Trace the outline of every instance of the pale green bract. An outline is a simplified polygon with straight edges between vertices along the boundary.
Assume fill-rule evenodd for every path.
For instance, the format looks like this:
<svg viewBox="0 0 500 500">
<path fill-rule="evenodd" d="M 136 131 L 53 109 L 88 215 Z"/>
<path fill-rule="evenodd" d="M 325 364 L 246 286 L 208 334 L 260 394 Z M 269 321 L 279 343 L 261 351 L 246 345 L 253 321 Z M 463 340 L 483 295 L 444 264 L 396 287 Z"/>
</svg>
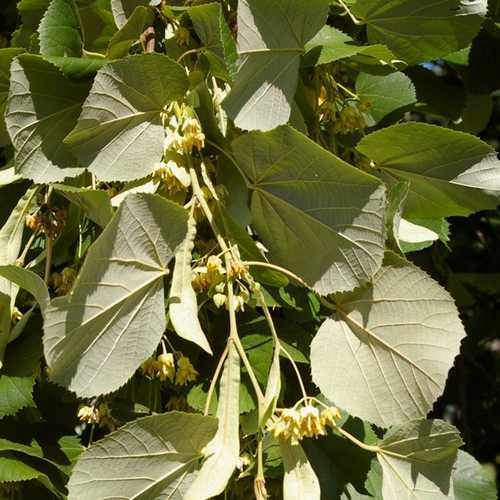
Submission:
<svg viewBox="0 0 500 500">
<path fill-rule="evenodd" d="M 15 151 L 15 170 L 25 178 L 30 179 L 37 183 L 59 182 L 69 177 L 74 177 L 82 173 L 83 169 L 69 150 L 62 142 L 65 137 L 74 127 L 81 108 L 81 104 L 88 91 L 88 85 L 84 83 L 75 83 L 66 78 L 57 67 L 35 55 L 23 54 L 14 59 L 11 68 L 11 78 L 5 116 L 6 126 Z"/>
<path fill-rule="evenodd" d="M 440 420 L 415 420 L 398 427 L 390 429 L 379 444 L 381 451 L 377 454 L 377 458 L 382 468 L 382 496 L 384 500 L 400 500 L 404 498 L 412 498 L 416 500 L 437 500 L 454 499 L 451 471 L 457 455 L 457 450 L 463 443 L 458 430 L 450 424 Z"/>
<path fill-rule="evenodd" d="M 104 231 L 90 248 L 73 290 L 69 296 L 54 299 L 46 311 L 44 327 L 44 353 L 49 366 L 51 379 L 84 397 L 89 397 L 112 392 L 127 382 L 144 360 L 149 357 L 158 345 L 165 329 L 164 294 L 163 280 L 168 273 L 168 264 L 186 237 L 188 214 L 183 208 L 156 195 L 128 195 Z"/>
<path fill-rule="evenodd" d="M 382 178 L 390 185 L 402 180 L 410 182 L 408 197 L 404 209 L 404 216 L 424 218 L 445 217 L 455 215 L 466 215 L 479 210 L 496 207 L 500 202 L 500 163 L 493 148 L 475 136 L 441 127 L 422 123 L 408 122 L 381 129 L 363 138 L 357 147 L 360 152 L 375 162 L 375 167 L 381 171 Z"/>
<path fill-rule="evenodd" d="M 101 181 L 127 181 L 142 178 L 152 173 L 155 165 L 161 160 L 164 147 L 165 132 L 160 115 L 171 101 L 182 99 L 188 88 L 188 80 L 185 70 L 178 64 L 166 56 L 156 53 L 130 56 L 124 59 L 106 64 L 97 74 L 89 95 L 85 101 L 77 125 L 65 139 L 81 162 Z"/>
<path fill-rule="evenodd" d="M 486 0 L 391 0 L 357 0 L 351 9 L 368 27 L 368 42 L 373 43 L 383 43 L 400 59 L 411 65 L 422 61 L 436 59 L 463 48 L 470 44 L 478 32 L 486 12 Z"/>
<path fill-rule="evenodd" d="M 169 298 L 169 315 L 172 325 L 179 336 L 196 344 L 212 355 L 212 351 L 198 319 L 198 307 L 196 294 L 192 286 L 192 270 L 191 266 L 192 258 L 192 251 L 194 247 L 194 241 L 196 234 L 196 221 L 191 216 L 188 222 L 188 233 L 185 240 L 179 248 L 175 256 L 175 264 L 172 277 L 172 281 Z"/>
<path fill-rule="evenodd" d="M 293 445 L 288 441 L 280 440 L 280 448 L 283 461 L 284 470 L 283 491 L 283 500 L 305 499 L 312 500 L 320 500 L 321 496 L 321 491 L 319 481 L 301 445 L 299 444 Z"/>
<path fill-rule="evenodd" d="M 238 70 L 233 87 L 224 102 L 224 108 L 237 126 L 246 130 L 270 130 L 280 125 L 287 123 L 290 118 L 294 96 L 297 85 L 300 60 L 306 42 L 312 38 L 323 25 L 326 19 L 328 4 L 323 0 L 309 0 L 305 2 L 301 0 L 240 0 L 238 6 L 238 47 L 239 55 Z"/>
<path fill-rule="evenodd" d="M 253 132 L 242 136 L 232 142 L 232 153 L 238 166 L 250 180 L 252 224 L 268 249 L 270 260 L 295 272 L 320 294 L 324 295 L 334 292 L 351 290 L 367 282 L 378 270 L 382 262 L 384 249 L 383 220 L 385 205 L 385 189 L 377 179 L 353 167 L 327 151 L 293 128 L 285 126 L 267 133 Z"/>
<path fill-rule="evenodd" d="M 80 457 L 73 471 L 68 486 L 70 500 L 95 500 L 99 498 L 145 499 L 166 498 L 173 500 L 181 500 L 185 498 L 186 490 L 196 476 L 199 459 L 204 456 L 204 448 L 216 432 L 217 422 L 216 418 L 178 412 L 171 412 L 138 419 L 126 425 L 89 448 Z"/>
<path fill-rule="evenodd" d="M 228 353 L 221 379 L 217 411 L 219 426 L 216 434 L 208 444 L 205 453 L 207 457 L 201 468 L 198 476 L 182 500 L 203 500 L 214 497 L 223 492 L 236 467 L 240 452 L 239 421 L 240 364 L 240 357 L 233 341 L 229 339 Z"/>
<path fill-rule="evenodd" d="M 374 276 L 372 284 L 362 289 L 338 297 L 336 314 L 322 324 L 311 345 L 311 367 L 313 379 L 327 398 L 351 414 L 383 427 L 426 416 L 438 396 L 442 394 L 448 373 L 460 348 L 460 343 L 465 333 L 453 300 L 449 293 L 423 271 L 394 254 L 388 253 L 381 270 Z"/>
</svg>

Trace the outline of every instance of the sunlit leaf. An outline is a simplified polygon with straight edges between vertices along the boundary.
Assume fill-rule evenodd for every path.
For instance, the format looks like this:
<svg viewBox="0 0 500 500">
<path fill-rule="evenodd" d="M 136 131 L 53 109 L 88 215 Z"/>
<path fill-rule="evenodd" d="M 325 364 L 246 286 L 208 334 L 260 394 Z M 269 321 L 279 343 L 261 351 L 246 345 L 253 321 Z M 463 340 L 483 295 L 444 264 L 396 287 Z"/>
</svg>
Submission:
<svg viewBox="0 0 500 500">
<path fill-rule="evenodd" d="M 157 53 L 131 56 L 125 59 L 106 64 L 98 73 L 75 128 L 65 140 L 85 167 L 95 174 L 99 180 L 107 181 L 118 180 L 126 181 L 140 178 L 150 174 L 161 159 L 165 134 L 161 119 L 161 114 L 172 100 L 181 99 L 187 90 L 188 82 L 184 69 L 166 56 Z"/>
<path fill-rule="evenodd" d="M 47 310 L 44 327 L 44 353 L 50 369 L 50 379 L 82 396 L 93 396 L 114 391 L 126 382 L 145 359 L 149 357 L 159 343 L 166 326 L 165 321 L 163 279 L 168 273 L 167 266 L 185 237 L 187 230 L 187 213 L 180 207 L 155 195 L 128 195 L 112 220 L 89 250 L 84 264 L 71 294 L 65 297 L 54 299 Z"/>
<path fill-rule="evenodd" d="M 212 417 L 176 412 L 172 412 L 139 419 L 126 425 L 97 443 L 82 454 L 75 467 L 69 483 L 69 498 L 81 500 L 93 500 L 106 497 L 117 497 L 125 499 L 150 498 L 168 498 L 172 500 L 182 500 L 186 491 L 196 474 L 198 460 L 204 455 L 204 448 L 213 436 L 217 428 L 217 420 Z"/>
<path fill-rule="evenodd" d="M 322 324 L 311 346 L 311 362 L 313 379 L 326 397 L 352 414 L 384 427 L 427 415 L 436 399 L 443 391 L 448 373 L 459 350 L 461 340 L 465 333 L 453 300 L 448 292 L 421 270 L 393 254 L 388 254 L 382 268 L 375 276 L 371 285 L 352 293 L 339 296 L 336 314 Z"/>
</svg>

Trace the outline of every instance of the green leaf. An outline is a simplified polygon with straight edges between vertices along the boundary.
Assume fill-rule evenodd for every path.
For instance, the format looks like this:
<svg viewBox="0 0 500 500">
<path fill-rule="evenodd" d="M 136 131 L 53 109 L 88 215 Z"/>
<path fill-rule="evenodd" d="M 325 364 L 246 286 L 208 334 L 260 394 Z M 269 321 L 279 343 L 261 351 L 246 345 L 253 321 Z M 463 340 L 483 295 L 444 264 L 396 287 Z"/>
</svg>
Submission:
<svg viewBox="0 0 500 500">
<path fill-rule="evenodd" d="M 41 55 L 60 69 L 67 76 L 78 78 L 94 73 L 103 65 L 104 61 L 100 58 L 94 58 L 82 57 L 84 46 L 79 14 L 74 0 L 52 0 L 41 21 L 38 30 Z"/>
<path fill-rule="evenodd" d="M 239 53 L 238 70 L 233 87 L 224 102 L 224 108 L 238 127 L 247 130 L 269 130 L 288 122 L 297 85 L 300 60 L 306 42 L 310 40 L 325 23 L 328 7 L 324 0 L 310 0 L 306 2 L 299 0 L 240 0 L 238 6 L 238 49 Z"/>
<path fill-rule="evenodd" d="M 223 492 L 236 467 L 240 452 L 239 429 L 239 398 L 240 376 L 240 359 L 234 342 L 229 339 L 228 356 L 225 362 L 220 384 L 217 413 L 219 424 L 217 432 L 208 445 L 205 453 L 207 457 L 203 464 L 197 477 L 183 498 L 185 500 L 204 500 L 218 495 Z"/>
<path fill-rule="evenodd" d="M 111 38 L 107 52 L 107 59 L 117 59 L 126 56 L 133 44 L 139 40 L 140 36 L 148 26 L 152 25 L 155 19 L 154 12 L 148 7 L 138 6 L 126 22 L 116 34 Z"/>
<path fill-rule="evenodd" d="M 23 289 L 29 292 L 37 301 L 43 314 L 48 306 L 50 298 L 45 282 L 36 274 L 32 271 L 15 265 L 7 265 L 5 266 L 0 266 L 0 276 L 5 279 L 6 279 Z"/>
<path fill-rule="evenodd" d="M 19 457 L 14 454 L 0 454 L 0 483 L 5 482 L 17 482 L 41 478 L 42 476 L 48 480 L 45 475 L 33 467 L 23 462 Z"/>
<path fill-rule="evenodd" d="M 396 72 L 385 76 L 373 75 L 366 73 L 360 73 L 356 80 L 356 92 L 361 101 L 370 105 L 367 111 L 376 123 L 380 122 L 384 117 L 397 110 L 416 103 L 417 99 L 414 85 L 408 76 L 400 72 Z"/>
<path fill-rule="evenodd" d="M 495 481 L 486 474 L 484 468 L 469 454 L 459 449 L 456 461 L 454 465 L 453 476 L 453 485 L 455 496 L 455 500 L 496 500 L 497 496 L 497 490 Z"/>
<path fill-rule="evenodd" d="M 123 28 L 126 23 L 128 18 L 132 15 L 136 7 L 141 6 L 145 6 L 149 4 L 149 0 L 111 0 L 111 7 L 115 22 L 119 29 Z"/>
<path fill-rule="evenodd" d="M 414 420 L 388 431 L 383 440 L 379 443 L 380 451 L 377 458 L 382 467 L 382 496 L 384 500 L 399 500 L 403 498 L 411 498 L 423 500 L 454 499 L 453 488 L 451 481 L 451 475 L 458 449 L 463 443 L 457 429 L 444 421 L 436 420 Z"/>
<path fill-rule="evenodd" d="M 66 137 L 65 142 L 70 145 L 82 164 L 103 181 L 124 181 L 138 179 L 151 173 L 156 163 L 161 159 L 165 132 L 161 120 L 161 114 L 168 103 L 183 97 L 188 87 L 188 80 L 184 69 L 166 56 L 157 53 L 131 56 L 123 60 L 106 64 L 98 73 L 74 130 Z"/>
<path fill-rule="evenodd" d="M 394 54 L 386 47 L 382 45 L 359 45 L 348 35 L 333 27 L 326 25 L 305 45 L 306 52 L 305 57 L 305 66 L 326 64 L 358 55 L 363 55 L 375 58 L 390 64 L 395 58 Z"/>
<path fill-rule="evenodd" d="M 280 440 L 280 447 L 284 468 L 283 493 L 283 500 L 305 499 L 312 500 L 320 500 L 321 494 L 319 481 L 300 444 L 293 445 L 288 441 Z"/>
<path fill-rule="evenodd" d="M 92 221 L 104 228 L 111 219 L 113 212 L 110 199 L 108 195 L 105 191 L 93 189 L 76 187 L 68 185 L 55 184 L 54 188 L 67 199 L 84 210 Z"/>
<path fill-rule="evenodd" d="M 38 35 L 37 31 L 40 21 L 50 2 L 50 0 L 20 0 L 17 4 L 17 9 L 19 13 L 21 20 L 20 26 L 13 34 L 11 42 L 11 47 L 21 47 L 25 48 L 29 51 L 38 52 Z"/>
<path fill-rule="evenodd" d="M 35 407 L 35 405 L 32 394 L 35 381 L 33 377 L 15 377 L 2 374 L 0 377 L 0 419 L 6 416 L 14 415 L 21 409 L 27 407 Z"/>
<path fill-rule="evenodd" d="M 478 138 L 467 134 L 428 124 L 410 122 L 392 126 L 375 132 L 362 139 L 356 148 L 376 163 L 376 167 L 382 172 L 382 177 L 390 182 L 405 180 L 410 182 L 410 190 L 404 212 L 404 217 L 433 218 L 468 214 L 482 209 L 495 208 L 500 201 L 500 163 L 493 148 Z"/>
<path fill-rule="evenodd" d="M 77 84 L 70 81 L 52 64 L 35 55 L 25 54 L 17 57 L 12 64 L 9 97 L 7 102 L 5 118 L 8 132 L 15 149 L 15 168 L 22 176 L 38 183 L 45 183 L 61 181 L 68 177 L 75 177 L 83 171 L 69 150 L 62 142 L 64 138 L 73 128 L 81 108 L 81 104 L 88 90 L 87 84 Z"/>
<path fill-rule="evenodd" d="M 165 321 L 163 280 L 168 272 L 167 266 L 185 237 L 187 230 L 187 212 L 179 206 L 156 195 L 128 195 L 104 231 L 90 248 L 78 278 L 70 295 L 53 300 L 46 312 L 44 328 L 44 353 L 49 366 L 51 379 L 75 392 L 82 397 L 89 397 L 111 392 L 124 385 L 144 360 L 149 357 L 159 343 L 166 326 Z"/>
<path fill-rule="evenodd" d="M 10 73 L 10 66 L 13 59 L 24 51 L 23 49 L 13 48 L 0 49 L 0 147 L 10 143 L 10 139 L 7 132 L 4 116 L 9 87 Z"/>
<path fill-rule="evenodd" d="M 26 217 L 30 212 L 33 207 L 38 188 L 31 188 L 21 197 L 9 216 L 7 220 L 0 230 L 0 266 L 7 266 L 15 264 L 21 249 L 23 234 L 25 226 Z M 5 349 L 10 336 L 11 317 L 18 291 L 18 287 L 9 280 L 0 276 L 0 368 L 1 368 Z"/>
<path fill-rule="evenodd" d="M 291 127 L 281 127 L 269 133 L 254 132 L 237 138 L 232 144 L 232 152 L 239 167 L 250 179 L 252 191 L 251 199 L 252 223 L 269 252 L 271 261 L 296 273 L 321 294 L 350 290 L 368 281 L 379 268 L 383 257 L 383 214 L 385 206 L 385 188 L 373 177 L 351 166 L 327 151 Z"/>
<path fill-rule="evenodd" d="M 368 25 L 368 42 L 373 43 L 380 43 L 385 45 L 399 58 L 411 65 L 422 61 L 434 59 L 456 51 L 469 45 L 478 32 L 483 20 L 486 9 L 484 0 L 473 0 L 465 2 L 458 0 L 395 0 L 388 2 L 384 0 L 357 0 L 352 9 L 353 13 Z"/>
<path fill-rule="evenodd" d="M 171 412 L 138 419 L 107 436 L 84 452 L 80 457 L 73 471 L 68 486 L 70 498 L 81 500 L 92 500 L 109 497 L 131 498 L 168 498 L 172 500 L 181 500 L 193 479 L 198 461 L 204 454 L 204 448 L 213 436 L 217 428 L 217 420 L 211 417 L 177 412 Z"/>
<path fill-rule="evenodd" d="M 231 81 L 236 73 L 237 49 L 219 3 L 210 3 L 189 8 L 189 14 L 192 20 L 194 29 L 201 40 L 205 49 L 205 53 L 208 57 L 209 62 L 212 62 L 212 57 L 216 59 L 215 63 L 210 65 L 214 76 L 222 78 L 227 81 Z M 218 71 L 218 67 L 223 67 L 224 71 Z"/>
<path fill-rule="evenodd" d="M 372 284 L 362 289 L 338 297 L 336 314 L 321 326 L 311 345 L 312 378 L 325 396 L 350 413 L 383 427 L 420 417 L 425 417 L 436 399 L 443 391 L 448 373 L 460 348 L 460 342 L 465 333 L 453 300 L 447 291 L 420 269 L 389 252 L 382 268 L 374 277 Z"/>
<path fill-rule="evenodd" d="M 196 235 L 196 220 L 191 216 L 188 222 L 188 233 L 184 242 L 183 242 L 175 256 L 175 264 L 173 273 L 169 299 L 169 315 L 172 325 L 179 336 L 196 344 L 210 354 L 213 354 L 198 318 L 198 307 L 196 294 L 192 286 L 192 270 L 191 266 L 192 258 L 192 252 Z"/>
<path fill-rule="evenodd" d="M 449 240 L 449 234 L 450 226 L 446 219 L 415 219 L 409 220 L 405 219 L 401 219 L 399 229 L 399 241 L 403 252 L 406 253 L 418 251 L 430 246 L 436 241 L 441 240 L 446 244 Z"/>
</svg>

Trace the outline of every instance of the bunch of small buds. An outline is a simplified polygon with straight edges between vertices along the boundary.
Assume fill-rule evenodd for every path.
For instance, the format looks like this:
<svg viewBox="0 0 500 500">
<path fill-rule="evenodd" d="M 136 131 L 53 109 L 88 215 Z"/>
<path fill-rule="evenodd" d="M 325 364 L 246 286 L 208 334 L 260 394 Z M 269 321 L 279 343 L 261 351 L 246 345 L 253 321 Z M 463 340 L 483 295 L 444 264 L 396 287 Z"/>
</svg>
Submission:
<svg viewBox="0 0 500 500">
<path fill-rule="evenodd" d="M 71 267 L 66 267 L 60 273 L 56 272 L 52 273 L 51 278 L 51 283 L 55 291 L 56 295 L 60 296 L 68 294 L 71 290 L 74 282 L 77 276 L 77 272 Z"/>
<path fill-rule="evenodd" d="M 88 424 L 95 424 L 101 427 L 106 427 L 111 431 L 116 429 L 117 425 L 116 421 L 111 415 L 110 409 L 107 404 L 103 402 L 98 405 L 99 406 L 93 405 L 81 405 L 79 408 L 77 416 L 78 416 L 79 420 Z"/>
<path fill-rule="evenodd" d="M 267 429 L 272 433 L 274 437 L 286 440 L 290 440 L 292 444 L 296 444 L 305 437 L 312 437 L 316 438 L 326 434 L 326 427 L 335 427 L 338 421 L 341 417 L 339 410 L 334 407 L 326 408 L 320 412 L 318 408 L 310 404 L 306 404 L 299 409 L 293 408 L 286 408 L 278 415 L 272 417 L 267 425 Z"/>
<path fill-rule="evenodd" d="M 202 130 L 201 124 L 195 115 L 192 109 L 185 106 L 181 106 L 174 115 L 169 115 L 167 111 L 163 115 L 164 122 L 168 122 L 165 128 L 166 135 L 164 145 L 164 152 L 167 157 L 169 153 L 184 154 L 190 154 L 195 150 L 201 151 L 205 145 L 205 135 Z"/>
<path fill-rule="evenodd" d="M 197 379 L 198 373 L 194 368 L 190 361 L 188 357 L 182 356 L 177 360 L 177 369 L 176 373 L 175 380 L 176 385 L 185 385 L 189 382 L 193 382 Z"/>
<path fill-rule="evenodd" d="M 188 29 L 184 27 L 180 26 L 176 29 L 175 33 L 175 37 L 176 41 L 179 46 L 184 48 L 188 47 L 190 42 L 190 38 L 191 38 L 189 29 Z"/>
</svg>

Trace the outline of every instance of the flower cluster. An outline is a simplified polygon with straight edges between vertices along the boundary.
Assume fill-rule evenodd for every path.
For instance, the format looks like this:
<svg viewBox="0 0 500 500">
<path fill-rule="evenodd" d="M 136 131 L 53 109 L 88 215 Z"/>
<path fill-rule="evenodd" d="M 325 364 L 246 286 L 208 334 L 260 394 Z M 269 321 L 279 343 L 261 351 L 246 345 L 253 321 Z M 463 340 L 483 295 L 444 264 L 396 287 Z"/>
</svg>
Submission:
<svg viewBox="0 0 500 500">
<path fill-rule="evenodd" d="M 215 287 L 223 281 L 226 274 L 225 268 L 220 257 L 213 255 L 207 258 L 206 266 L 198 266 L 193 271 L 192 283 L 194 290 L 200 293 L 206 292 L 213 287 Z"/>
<path fill-rule="evenodd" d="M 112 416 L 109 408 L 106 403 L 100 403 L 98 406 L 94 405 L 91 406 L 87 405 L 80 405 L 77 415 L 80 421 L 89 424 L 94 424 L 98 425 L 102 427 L 106 427 L 110 430 L 114 430 L 116 427 L 116 422 Z"/>
<path fill-rule="evenodd" d="M 326 427 L 335 427 L 337 422 L 341 417 L 339 410 L 334 407 L 326 408 L 320 412 L 317 407 L 308 404 L 299 409 L 293 408 L 286 408 L 278 415 L 273 416 L 267 426 L 267 429 L 277 438 L 282 438 L 286 440 L 290 440 L 292 444 L 296 444 L 305 437 L 317 437 L 322 435 L 326 435 Z"/>
<path fill-rule="evenodd" d="M 165 128 L 166 136 L 164 146 L 164 152 L 166 157 L 173 153 L 181 155 L 186 154 L 191 154 L 194 149 L 201 151 L 205 145 L 205 135 L 202 130 L 200 123 L 190 108 L 183 106 L 176 113 L 171 116 Z"/>
<path fill-rule="evenodd" d="M 157 376 L 162 382 L 167 380 L 178 385 L 185 385 L 189 382 L 195 381 L 199 373 L 194 368 L 189 359 L 181 354 L 177 360 L 176 364 L 174 356 L 172 353 L 164 353 L 159 355 L 156 359 L 150 358 L 148 359 L 142 364 L 141 369 L 144 374 L 152 378 Z"/>
<path fill-rule="evenodd" d="M 153 180 L 162 186 L 169 195 L 173 195 L 182 190 L 188 188 L 191 184 L 191 180 L 188 172 L 186 168 L 178 165 L 175 161 L 171 160 L 167 162 L 161 162 L 156 165 L 153 174 Z"/>
</svg>

